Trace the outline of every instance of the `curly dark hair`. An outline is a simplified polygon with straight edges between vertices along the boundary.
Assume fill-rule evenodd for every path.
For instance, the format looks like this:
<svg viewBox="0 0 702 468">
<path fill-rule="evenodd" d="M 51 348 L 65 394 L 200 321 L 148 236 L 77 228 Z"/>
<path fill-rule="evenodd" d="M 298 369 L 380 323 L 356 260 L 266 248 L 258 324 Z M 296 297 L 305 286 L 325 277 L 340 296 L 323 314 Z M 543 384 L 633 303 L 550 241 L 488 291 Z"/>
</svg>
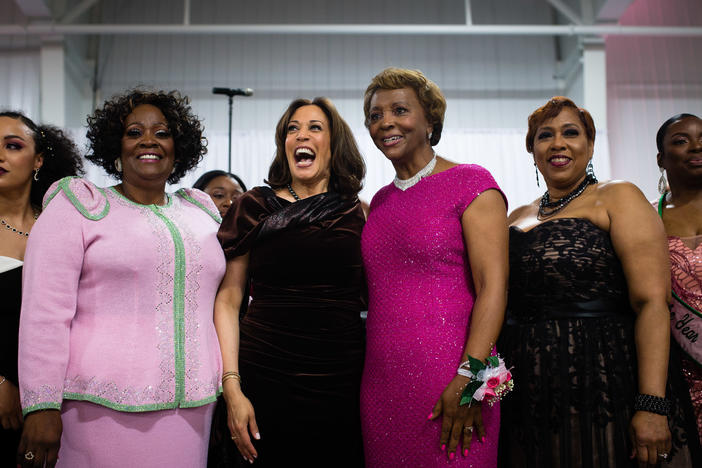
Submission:
<svg viewBox="0 0 702 468">
<path fill-rule="evenodd" d="M 121 154 L 121 140 L 125 130 L 124 123 L 127 116 L 139 105 L 148 104 L 155 106 L 164 114 L 174 141 L 175 153 L 174 171 L 167 180 L 171 184 L 178 182 L 187 172 L 197 166 L 207 151 L 206 140 L 202 135 L 203 130 L 198 117 L 193 114 L 188 96 L 181 96 L 178 91 L 151 91 L 137 88 L 129 91 L 125 94 L 116 96 L 105 102 L 103 108 L 95 110 L 94 114 L 88 117 L 88 128 L 87 137 L 90 141 L 90 151 L 86 158 L 95 164 L 100 166 L 109 174 L 120 180 L 122 175 L 114 167 L 114 162 Z"/>
<path fill-rule="evenodd" d="M 20 121 L 32 131 L 36 154 L 41 154 L 44 159 L 37 175 L 38 180 L 31 179 L 30 203 L 37 209 L 41 209 L 43 197 L 51 184 L 64 177 L 83 175 L 83 161 L 75 144 L 62 130 L 54 126 L 46 125 L 38 125 L 22 113 L 18 111 L 0 111 L 0 117 L 8 117 Z"/>
<path fill-rule="evenodd" d="M 352 132 L 347 124 L 340 115 L 331 101 L 325 97 L 316 97 L 312 99 L 297 99 L 292 101 L 278 122 L 275 135 L 276 145 L 276 153 L 269 170 L 268 179 L 264 181 L 274 189 L 282 188 L 291 183 L 292 179 L 285 151 L 285 143 L 288 125 L 294 113 L 301 107 L 309 105 L 315 105 L 323 111 L 329 122 L 331 154 L 329 189 L 345 197 L 355 197 L 362 188 L 366 168 Z"/>
</svg>

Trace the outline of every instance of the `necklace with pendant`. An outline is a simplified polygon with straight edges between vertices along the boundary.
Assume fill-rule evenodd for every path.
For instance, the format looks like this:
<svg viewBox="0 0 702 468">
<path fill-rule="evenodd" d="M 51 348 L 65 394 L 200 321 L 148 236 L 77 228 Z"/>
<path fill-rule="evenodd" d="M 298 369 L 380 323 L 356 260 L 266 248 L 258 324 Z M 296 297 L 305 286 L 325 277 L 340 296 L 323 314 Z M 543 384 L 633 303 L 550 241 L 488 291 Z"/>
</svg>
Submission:
<svg viewBox="0 0 702 468">
<path fill-rule="evenodd" d="M 19 234 L 17 235 L 28 237 L 29 235 L 29 230 L 25 232 L 21 231 L 7 223 L 4 219 L 0 219 L 0 221 L 1 225 L 5 226 L 5 228 L 12 231 L 13 232 Z M 39 213 L 35 211 L 33 217 L 35 221 L 39 217 Z"/>
<path fill-rule="evenodd" d="M 581 195 L 587 187 L 588 185 L 597 183 L 598 181 L 594 175 L 587 174 L 583 181 L 572 191 L 560 199 L 555 201 L 551 201 L 548 189 L 541 198 L 538 211 L 538 218 L 542 219 L 552 216 L 560 211 L 564 208 L 574 199 Z"/>
<path fill-rule="evenodd" d="M 434 152 L 433 158 L 421 169 L 413 176 L 407 179 L 399 179 L 396 174 L 393 183 L 399 190 L 405 191 L 416 184 L 422 179 L 431 173 L 435 167 L 437 155 Z"/>
</svg>

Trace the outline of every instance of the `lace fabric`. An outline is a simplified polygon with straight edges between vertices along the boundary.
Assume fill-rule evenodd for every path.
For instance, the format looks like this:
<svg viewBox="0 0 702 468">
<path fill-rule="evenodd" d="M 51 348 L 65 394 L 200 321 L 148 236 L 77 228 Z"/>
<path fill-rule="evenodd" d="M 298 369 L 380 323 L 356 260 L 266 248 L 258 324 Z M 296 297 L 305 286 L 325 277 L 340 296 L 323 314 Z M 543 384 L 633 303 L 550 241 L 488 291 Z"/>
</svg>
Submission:
<svg viewBox="0 0 702 468">
<path fill-rule="evenodd" d="M 510 280 L 507 319 L 497 347 L 512 367 L 516 385 L 514 393 L 503 401 L 500 449 L 502 466 L 519 467 L 631 467 L 628 429 L 637 388 L 637 365 L 634 332 L 635 313 L 628 306 L 626 280 L 608 234 L 586 219 L 558 218 L 544 223 L 525 233 L 514 227 L 510 230 Z M 684 436 L 674 430 L 674 452 Z"/>
</svg>

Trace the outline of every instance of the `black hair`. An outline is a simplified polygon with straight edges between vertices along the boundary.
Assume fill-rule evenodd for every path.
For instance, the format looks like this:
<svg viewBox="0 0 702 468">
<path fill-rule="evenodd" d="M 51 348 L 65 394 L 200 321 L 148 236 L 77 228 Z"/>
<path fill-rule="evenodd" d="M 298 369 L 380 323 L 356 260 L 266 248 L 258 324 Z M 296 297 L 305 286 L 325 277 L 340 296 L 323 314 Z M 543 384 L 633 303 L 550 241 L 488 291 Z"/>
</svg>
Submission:
<svg viewBox="0 0 702 468">
<path fill-rule="evenodd" d="M 208 184 L 215 178 L 222 176 L 226 176 L 232 178 L 237 181 L 242 190 L 246 193 L 247 189 L 243 181 L 236 175 L 232 173 L 221 170 L 213 170 L 205 173 L 200 176 L 193 185 L 193 189 L 194 188 L 204 191 Z"/>
<path fill-rule="evenodd" d="M 35 146 L 35 153 L 43 155 L 43 162 L 36 176 L 38 180 L 31 179 L 30 203 L 35 207 L 41 209 L 43 197 L 50 186 L 56 181 L 68 176 L 78 176 L 83 175 L 83 163 L 76 145 L 62 130 L 57 127 L 49 125 L 38 125 L 21 112 L 17 111 L 1 111 L 0 117 L 8 117 L 20 121 L 31 130 Z"/>
<path fill-rule="evenodd" d="M 673 116 L 664 122 L 658 130 L 656 136 L 656 145 L 659 153 L 663 153 L 663 142 L 664 138 L 669 126 L 676 122 L 685 118 L 700 118 L 695 115 L 687 113 L 682 113 Z"/>
<path fill-rule="evenodd" d="M 97 109 L 92 116 L 88 116 L 88 129 L 87 136 L 90 141 L 90 153 L 85 158 L 100 166 L 109 174 L 120 179 L 122 174 L 115 169 L 114 162 L 121 154 L 121 140 L 124 133 L 124 123 L 127 116 L 139 105 L 147 104 L 155 106 L 163 113 L 174 141 L 175 155 L 174 170 L 167 180 L 172 184 L 177 182 L 190 170 L 197 166 L 207 152 L 206 140 L 202 135 L 203 130 L 199 118 L 192 113 L 188 97 L 180 95 L 178 91 L 151 91 L 140 89 L 134 89 L 105 102 L 102 109 Z"/>
</svg>

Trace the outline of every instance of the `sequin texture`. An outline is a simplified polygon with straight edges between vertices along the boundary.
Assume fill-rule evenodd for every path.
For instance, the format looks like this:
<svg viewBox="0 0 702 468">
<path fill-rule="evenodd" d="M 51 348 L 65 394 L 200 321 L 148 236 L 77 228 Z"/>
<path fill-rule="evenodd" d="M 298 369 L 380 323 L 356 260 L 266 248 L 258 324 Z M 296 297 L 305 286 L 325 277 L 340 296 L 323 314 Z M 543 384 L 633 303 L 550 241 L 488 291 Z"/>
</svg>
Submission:
<svg viewBox="0 0 702 468">
<path fill-rule="evenodd" d="M 366 460 L 367 466 L 471 466 L 492 467 L 496 465 L 499 418 L 499 404 L 482 410 L 488 439 L 482 444 L 474 439 L 468 457 L 458 455 L 452 462 L 439 447 L 441 418 L 428 422 L 427 416 L 456 372 L 466 341 L 475 294 L 462 231 L 461 216 L 476 196 L 488 189 L 499 189 L 490 174 L 480 166 L 460 165 L 426 178 L 404 192 L 391 185 L 384 187 L 374 197 L 362 240 L 362 249 L 369 290 L 369 307 L 367 323 L 367 350 L 362 386 L 361 405 Z"/>
</svg>

